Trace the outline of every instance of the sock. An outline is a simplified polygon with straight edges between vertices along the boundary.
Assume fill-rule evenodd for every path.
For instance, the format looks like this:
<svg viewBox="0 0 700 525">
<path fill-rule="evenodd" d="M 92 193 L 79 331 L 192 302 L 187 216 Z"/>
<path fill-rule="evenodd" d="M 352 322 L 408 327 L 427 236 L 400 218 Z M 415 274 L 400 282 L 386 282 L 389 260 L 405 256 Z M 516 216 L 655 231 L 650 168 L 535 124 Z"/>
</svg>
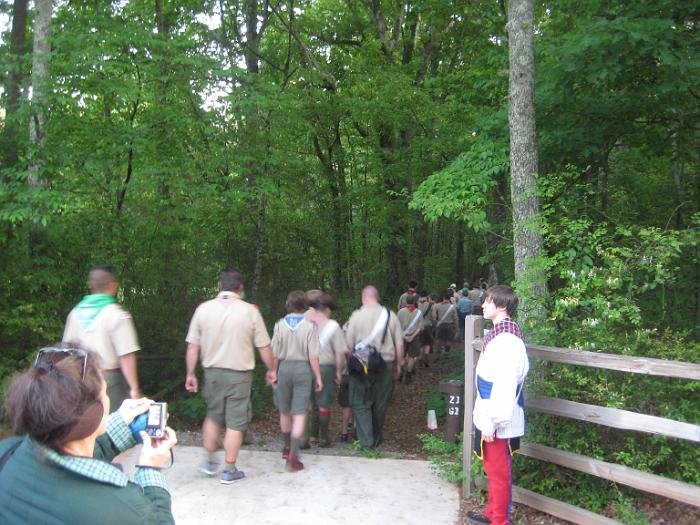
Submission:
<svg viewBox="0 0 700 525">
<path fill-rule="evenodd" d="M 299 438 L 291 438 L 290 458 L 293 457 L 298 457 L 299 453 L 299 448 L 301 443 L 301 439 Z"/>
<path fill-rule="evenodd" d="M 285 448 L 286 447 L 290 447 L 291 437 L 291 433 L 289 432 L 283 432 L 282 434 Z"/>
<path fill-rule="evenodd" d="M 226 460 L 225 463 L 225 470 L 234 472 L 238 470 L 237 469 L 235 465 L 235 460 L 234 462 L 230 462 Z"/>
<path fill-rule="evenodd" d="M 319 438 L 324 442 L 329 442 L 328 435 L 331 412 L 329 409 L 319 409 Z"/>
<path fill-rule="evenodd" d="M 320 409 L 317 406 L 312 407 L 310 422 L 310 436 L 316 438 L 320 437 L 319 436 Z"/>
</svg>

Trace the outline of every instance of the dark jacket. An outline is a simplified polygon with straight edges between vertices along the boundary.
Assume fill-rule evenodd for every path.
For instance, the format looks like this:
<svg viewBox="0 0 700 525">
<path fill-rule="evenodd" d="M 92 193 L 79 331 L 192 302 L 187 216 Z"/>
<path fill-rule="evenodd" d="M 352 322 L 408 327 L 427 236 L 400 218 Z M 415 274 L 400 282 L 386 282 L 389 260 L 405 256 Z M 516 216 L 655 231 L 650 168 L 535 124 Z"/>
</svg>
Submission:
<svg viewBox="0 0 700 525">
<path fill-rule="evenodd" d="M 0 457 L 15 443 L 22 441 L 0 471 L 0 522 L 4 525 L 23 524 L 92 524 L 107 525 L 152 524 L 173 524 L 174 520 L 171 511 L 171 497 L 166 489 L 156 486 L 142 486 L 130 480 L 124 487 L 87 477 L 67 469 L 49 460 L 43 452 L 43 448 L 28 437 L 13 437 L 0 442 Z M 111 461 L 120 451 L 105 433 L 97 440 L 92 461 Z"/>
</svg>

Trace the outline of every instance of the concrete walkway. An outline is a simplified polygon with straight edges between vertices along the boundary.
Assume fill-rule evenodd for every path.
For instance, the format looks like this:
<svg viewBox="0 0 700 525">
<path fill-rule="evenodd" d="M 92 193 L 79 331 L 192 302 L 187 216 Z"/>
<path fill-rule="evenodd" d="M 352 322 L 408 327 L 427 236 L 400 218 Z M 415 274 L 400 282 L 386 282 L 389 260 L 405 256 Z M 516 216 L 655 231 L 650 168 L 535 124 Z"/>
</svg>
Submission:
<svg viewBox="0 0 700 525">
<path fill-rule="evenodd" d="M 313 455 L 302 456 L 306 469 L 294 474 L 286 473 L 280 452 L 242 450 L 237 464 L 246 474 L 246 478 L 231 485 L 220 485 L 219 477 L 207 478 L 196 471 L 203 458 L 202 448 L 177 446 L 175 450 L 175 465 L 165 472 L 173 494 L 173 513 L 178 525 L 203 524 L 267 525 L 280 524 L 331 525 L 442 524 L 451 525 L 457 523 L 460 499 L 457 487 L 437 477 L 425 461 Z M 130 473 L 137 450 L 133 449 L 124 462 L 126 471 Z"/>
</svg>

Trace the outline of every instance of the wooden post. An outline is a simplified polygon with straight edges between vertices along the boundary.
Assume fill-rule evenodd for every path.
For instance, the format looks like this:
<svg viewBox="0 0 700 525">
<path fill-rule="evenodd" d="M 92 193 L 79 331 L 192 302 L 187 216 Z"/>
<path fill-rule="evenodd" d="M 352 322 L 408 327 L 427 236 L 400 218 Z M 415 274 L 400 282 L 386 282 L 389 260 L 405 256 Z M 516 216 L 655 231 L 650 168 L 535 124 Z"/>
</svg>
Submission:
<svg viewBox="0 0 700 525">
<path fill-rule="evenodd" d="M 474 434 L 473 429 L 472 419 L 475 396 L 474 376 L 475 364 L 475 352 L 472 345 L 475 338 L 483 336 L 483 319 L 481 316 L 469 315 L 465 317 L 465 336 L 464 341 L 465 347 L 464 400 L 463 465 L 463 470 L 465 478 L 462 490 L 463 497 L 467 497 L 471 494 L 473 486 L 473 481 L 471 475 L 471 465 Z"/>
</svg>

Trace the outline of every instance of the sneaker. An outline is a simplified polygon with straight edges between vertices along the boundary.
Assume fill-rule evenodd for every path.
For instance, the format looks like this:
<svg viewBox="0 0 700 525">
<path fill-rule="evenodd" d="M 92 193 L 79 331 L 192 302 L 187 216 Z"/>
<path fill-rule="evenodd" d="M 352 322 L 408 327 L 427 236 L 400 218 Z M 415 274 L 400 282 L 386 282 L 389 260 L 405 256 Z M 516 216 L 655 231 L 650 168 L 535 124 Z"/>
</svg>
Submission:
<svg viewBox="0 0 700 525">
<path fill-rule="evenodd" d="M 202 465 L 198 469 L 199 472 L 207 476 L 212 476 L 218 472 L 219 468 L 219 463 L 212 460 L 206 459 Z"/>
<path fill-rule="evenodd" d="M 466 517 L 468 522 L 472 525 L 489 525 L 490 523 L 489 519 L 483 515 L 472 511 L 468 511 Z"/>
<path fill-rule="evenodd" d="M 231 484 L 244 478 L 245 476 L 244 472 L 240 470 L 234 468 L 234 470 L 224 470 L 221 476 L 220 483 L 225 484 Z"/>
<path fill-rule="evenodd" d="M 286 471 L 291 473 L 301 471 L 304 467 L 303 463 L 299 461 L 297 457 L 293 456 L 290 456 L 286 463 L 285 468 Z"/>
<path fill-rule="evenodd" d="M 282 459 L 287 460 L 289 457 L 290 451 L 290 447 L 286 446 L 284 446 L 282 452 Z"/>
</svg>

